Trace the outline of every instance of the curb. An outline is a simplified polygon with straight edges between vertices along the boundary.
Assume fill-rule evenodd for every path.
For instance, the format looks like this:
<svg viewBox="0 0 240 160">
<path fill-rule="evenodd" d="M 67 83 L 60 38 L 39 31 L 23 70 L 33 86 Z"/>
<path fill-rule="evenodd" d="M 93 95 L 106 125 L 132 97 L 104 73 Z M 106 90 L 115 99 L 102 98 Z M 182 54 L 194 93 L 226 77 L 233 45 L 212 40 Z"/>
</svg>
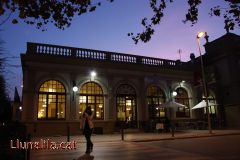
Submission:
<svg viewBox="0 0 240 160">
<path fill-rule="evenodd" d="M 124 140 L 127 142 L 146 142 L 159 141 L 172 140 L 183 139 L 187 139 L 200 138 L 211 137 L 224 136 L 239 135 L 240 135 L 240 133 L 231 133 L 215 134 L 214 133 L 210 135 L 196 135 L 198 136 L 194 135 L 190 136 L 176 137 L 162 138 L 152 139 L 132 140 Z"/>
</svg>

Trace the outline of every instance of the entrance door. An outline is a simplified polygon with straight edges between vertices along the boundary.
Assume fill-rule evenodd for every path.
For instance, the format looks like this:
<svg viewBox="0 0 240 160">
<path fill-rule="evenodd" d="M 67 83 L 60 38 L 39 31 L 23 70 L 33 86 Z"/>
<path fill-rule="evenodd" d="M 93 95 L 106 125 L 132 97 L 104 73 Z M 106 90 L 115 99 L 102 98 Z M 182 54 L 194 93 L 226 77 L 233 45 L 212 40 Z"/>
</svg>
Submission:
<svg viewBox="0 0 240 160">
<path fill-rule="evenodd" d="M 132 128 L 136 127 L 136 99 L 135 97 L 127 96 L 118 96 L 117 99 L 117 120 L 121 122 L 119 123 L 123 123 L 124 122 L 125 127 L 134 127 Z"/>
<path fill-rule="evenodd" d="M 136 102 L 136 92 L 134 88 L 131 85 L 127 84 L 121 84 L 118 88 L 116 93 L 117 107 L 116 105 L 117 111 L 117 126 L 120 125 L 124 125 L 125 127 L 129 127 L 133 128 L 137 127 L 137 120 L 136 109 L 137 111 Z"/>
<path fill-rule="evenodd" d="M 135 115 L 134 112 L 135 106 L 134 108 L 135 104 L 134 99 L 128 99 L 126 96 L 126 102 L 125 107 L 126 105 L 125 114 L 126 120 L 127 122 L 131 122 L 131 121 L 135 120 L 134 115 Z"/>
</svg>

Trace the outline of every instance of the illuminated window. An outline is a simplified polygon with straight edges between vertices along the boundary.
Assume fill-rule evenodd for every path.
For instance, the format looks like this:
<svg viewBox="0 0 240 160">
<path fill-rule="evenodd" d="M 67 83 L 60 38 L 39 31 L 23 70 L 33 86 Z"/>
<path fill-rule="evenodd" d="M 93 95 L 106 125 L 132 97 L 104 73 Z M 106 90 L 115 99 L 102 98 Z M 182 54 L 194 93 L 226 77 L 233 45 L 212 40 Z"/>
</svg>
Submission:
<svg viewBox="0 0 240 160">
<path fill-rule="evenodd" d="M 123 84 L 119 86 L 117 90 L 117 120 L 120 121 L 126 121 L 131 125 L 133 126 L 134 125 L 133 122 L 137 120 L 136 113 L 136 94 L 135 89 L 131 86 L 127 84 Z"/>
<path fill-rule="evenodd" d="M 209 106 L 209 114 L 214 115 L 218 114 L 217 113 L 217 111 L 216 106 Z M 212 104 L 216 104 L 216 100 L 215 99 L 211 94 L 208 98 L 209 102 L 214 103 Z M 204 114 L 206 114 L 206 108 L 204 108 Z"/>
<path fill-rule="evenodd" d="M 155 86 L 150 86 L 149 88 L 148 86 L 147 93 L 147 101 L 149 114 L 149 118 L 152 119 L 163 117 L 167 116 L 166 115 L 165 112 L 165 108 L 159 106 L 164 103 L 165 103 L 166 98 L 164 93 L 159 87 Z"/>
<path fill-rule="evenodd" d="M 66 93 L 63 84 L 58 81 L 54 80 L 51 80 L 44 82 L 41 86 L 38 93 L 38 119 L 65 119 Z"/>
<path fill-rule="evenodd" d="M 79 106 L 79 118 L 81 118 L 83 113 L 87 106 L 90 106 L 92 109 L 94 116 L 95 119 L 104 119 L 104 98 L 102 89 L 97 83 L 93 82 L 88 82 L 84 84 L 83 84 L 81 88 L 80 89 Z"/>
<path fill-rule="evenodd" d="M 188 94 L 186 90 L 184 88 L 180 87 L 181 88 L 177 88 L 176 93 L 177 91 L 177 96 L 175 98 L 175 102 L 185 105 L 187 107 L 178 107 L 178 109 L 176 113 L 176 117 L 190 117 L 190 113 L 189 100 Z"/>
</svg>

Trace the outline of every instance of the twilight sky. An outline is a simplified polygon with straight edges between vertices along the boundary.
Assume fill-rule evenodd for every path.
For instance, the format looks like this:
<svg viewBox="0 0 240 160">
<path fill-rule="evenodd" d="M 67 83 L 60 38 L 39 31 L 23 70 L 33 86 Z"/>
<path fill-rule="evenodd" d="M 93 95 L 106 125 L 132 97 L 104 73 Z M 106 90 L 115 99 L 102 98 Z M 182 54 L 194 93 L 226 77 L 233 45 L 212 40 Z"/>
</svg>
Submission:
<svg viewBox="0 0 240 160">
<path fill-rule="evenodd" d="M 136 33 L 141 32 L 143 29 L 140 23 L 143 17 L 151 17 L 152 13 L 147 0 L 115 0 L 114 3 L 108 3 L 104 0 L 101 6 L 95 12 L 86 14 L 86 15 L 75 17 L 71 26 L 63 31 L 56 28 L 50 23 L 47 27 L 46 25 L 47 31 L 43 32 L 37 29 L 33 26 L 26 25 L 25 23 L 21 23 L 14 25 L 9 21 L 0 27 L 1 30 L 0 35 L 1 39 L 5 41 L 4 47 L 6 51 L 5 57 L 17 56 L 19 58 L 9 58 L 7 62 L 7 83 L 10 97 L 12 97 L 14 88 L 16 85 L 21 95 L 22 74 L 20 58 L 20 53 L 25 53 L 26 49 L 26 42 L 35 42 L 69 46 L 74 47 L 94 49 L 99 50 L 114 51 L 122 53 L 133 54 L 152 57 L 175 60 L 180 59 L 177 50 L 182 49 L 182 61 L 188 61 L 190 53 L 195 53 L 196 57 L 198 55 L 196 35 L 198 31 L 206 31 L 209 36 L 209 42 L 225 34 L 223 19 L 216 17 L 210 17 L 209 13 L 211 7 L 225 2 L 222 0 L 204 0 L 200 8 L 200 15 L 198 23 L 192 27 L 190 23 L 184 24 L 182 21 L 184 18 L 187 11 L 187 0 L 175 0 L 175 2 L 167 6 L 164 17 L 160 25 L 155 28 L 156 31 L 150 42 L 146 43 L 139 42 L 136 46 L 131 38 L 126 35 L 130 32 Z M 240 29 L 238 28 L 231 32 L 240 35 Z M 206 41 L 202 39 L 201 41 L 203 45 Z M 10 65 L 19 65 L 14 67 Z"/>
</svg>

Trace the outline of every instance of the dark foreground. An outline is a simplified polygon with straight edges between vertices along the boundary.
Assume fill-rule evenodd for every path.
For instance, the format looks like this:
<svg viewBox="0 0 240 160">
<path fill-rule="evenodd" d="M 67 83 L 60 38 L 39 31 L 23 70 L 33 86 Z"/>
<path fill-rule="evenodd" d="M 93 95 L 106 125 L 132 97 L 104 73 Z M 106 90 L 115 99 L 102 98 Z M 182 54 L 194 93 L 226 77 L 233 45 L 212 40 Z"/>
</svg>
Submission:
<svg viewBox="0 0 240 160">
<path fill-rule="evenodd" d="M 45 150 L 31 151 L 31 159 L 36 160 L 55 160 L 59 159 L 63 160 L 84 159 L 107 160 L 120 160 L 124 159 L 129 160 L 159 160 L 157 159 L 166 160 L 230 160 L 240 160 L 240 135 L 226 135 L 228 136 L 207 137 L 186 139 L 166 140 L 150 142 L 124 142 L 120 141 L 110 142 L 95 142 L 94 146 L 94 150 L 90 157 L 84 155 L 85 143 L 77 143 L 77 150 Z"/>
</svg>

